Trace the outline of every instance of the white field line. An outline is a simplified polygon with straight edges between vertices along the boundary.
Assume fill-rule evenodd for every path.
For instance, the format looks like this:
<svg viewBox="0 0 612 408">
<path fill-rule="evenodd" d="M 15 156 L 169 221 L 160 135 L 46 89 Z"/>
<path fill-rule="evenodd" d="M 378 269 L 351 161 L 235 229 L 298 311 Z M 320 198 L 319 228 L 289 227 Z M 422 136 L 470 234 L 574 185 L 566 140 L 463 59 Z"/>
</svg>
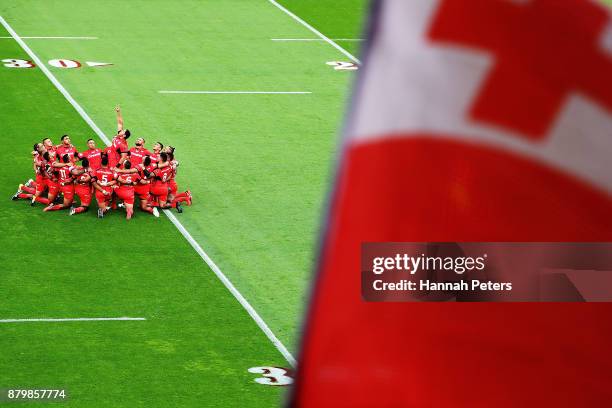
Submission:
<svg viewBox="0 0 612 408">
<path fill-rule="evenodd" d="M 271 330 L 265 322 L 239 291 L 235 287 L 214 262 L 206 253 L 195 240 L 170 210 L 164 210 L 164 212 L 172 222 L 206 263 L 249 314 L 270 340 L 276 347 L 290 364 L 294 367 L 296 366 L 296 360 L 282 343 Z"/>
<path fill-rule="evenodd" d="M 271 41 L 276 41 L 280 42 L 289 41 L 289 42 L 293 41 L 298 42 L 325 41 L 324 39 L 320 38 L 272 38 Z M 339 38 L 330 40 L 334 41 L 360 42 L 365 40 L 362 39 L 354 39 L 342 38 Z"/>
<path fill-rule="evenodd" d="M 245 298 L 240 293 L 189 233 L 178 219 L 171 212 L 164 210 L 166 215 L 211 269 L 216 274 L 226 287 L 236 298 L 268 338 L 291 365 L 295 367 L 296 360 L 278 338 L 274 334 L 255 310 Z M 25 43 L 5 20 L 0 15 L 0 22 L 11 35 L 68 101 L 89 125 L 105 144 L 110 145 L 110 141 L 106 136 L 55 77 L 36 55 Z"/>
<path fill-rule="evenodd" d="M 192 91 L 170 90 L 161 90 L 157 93 L 164 94 L 310 94 L 313 92 L 307 91 Z"/>
<path fill-rule="evenodd" d="M 97 37 L 75 37 L 55 36 L 23 36 L 22 39 L 56 39 L 77 40 L 96 40 L 99 38 Z M 13 37 L 9 36 L 0 36 L 0 39 L 13 39 Z"/>
<path fill-rule="evenodd" d="M 269 0 L 270 4 L 271 3 L 301 24 L 323 40 L 335 48 L 347 57 L 357 64 L 361 64 L 359 60 L 354 56 L 335 42 L 317 30 L 309 24 L 274 0 Z"/>
<path fill-rule="evenodd" d="M 12 323 L 35 322 L 59 322 L 82 321 L 145 321 L 147 318 L 137 317 L 136 318 L 130 317 L 117 317 L 113 318 L 37 318 L 15 319 L 0 319 L 0 323 Z"/>
</svg>

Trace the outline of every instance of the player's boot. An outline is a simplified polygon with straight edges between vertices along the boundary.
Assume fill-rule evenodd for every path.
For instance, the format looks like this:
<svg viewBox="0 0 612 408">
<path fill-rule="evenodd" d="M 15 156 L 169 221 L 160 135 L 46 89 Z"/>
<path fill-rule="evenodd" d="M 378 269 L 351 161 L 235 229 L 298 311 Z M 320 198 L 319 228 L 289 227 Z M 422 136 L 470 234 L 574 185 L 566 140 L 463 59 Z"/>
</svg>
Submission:
<svg viewBox="0 0 612 408">
<path fill-rule="evenodd" d="M 75 210 L 76 210 L 74 206 L 71 206 L 70 208 L 69 215 L 71 216 L 75 214 Z"/>
<path fill-rule="evenodd" d="M 19 184 L 18 188 L 16 192 L 11 198 L 11 200 L 15 201 L 18 200 L 19 196 L 22 192 L 23 184 Z"/>
<path fill-rule="evenodd" d="M 117 207 L 120 208 L 124 208 L 124 204 L 125 203 L 121 202 L 117 204 Z"/>
<path fill-rule="evenodd" d="M 176 202 L 176 209 L 178 213 L 182 213 L 183 212 L 182 208 L 180 204 L 180 202 Z"/>
<path fill-rule="evenodd" d="M 34 180 L 30 178 L 25 184 L 26 186 L 30 187 L 31 185 L 34 181 Z"/>
<path fill-rule="evenodd" d="M 33 196 L 31 202 L 31 204 L 29 205 L 34 206 L 36 201 L 36 196 Z"/>
<path fill-rule="evenodd" d="M 104 218 L 104 210 L 102 208 L 98 208 L 98 210 L 97 214 L 98 218 Z"/>
<path fill-rule="evenodd" d="M 153 207 L 152 214 L 157 218 L 159 218 L 160 215 L 158 210 L 157 207 Z"/>
</svg>

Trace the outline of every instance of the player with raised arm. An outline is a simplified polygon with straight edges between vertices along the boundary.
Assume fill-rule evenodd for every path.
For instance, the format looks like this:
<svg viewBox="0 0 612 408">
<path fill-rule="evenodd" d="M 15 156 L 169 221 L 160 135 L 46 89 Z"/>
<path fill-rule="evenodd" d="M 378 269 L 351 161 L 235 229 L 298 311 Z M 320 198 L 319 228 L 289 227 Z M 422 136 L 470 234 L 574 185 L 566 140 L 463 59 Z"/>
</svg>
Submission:
<svg viewBox="0 0 612 408">
<path fill-rule="evenodd" d="M 108 164 L 110 168 L 114 168 L 118 163 L 120 164 L 128 158 L 127 154 L 129 150 L 127 140 L 131 135 L 130 131 L 124 128 L 124 123 L 120 107 L 116 106 L 115 110 L 117 114 L 117 126 L 118 130 L 117 134 L 113 139 L 111 145 L 105 149 L 105 152 L 108 156 L 109 162 Z"/>
<path fill-rule="evenodd" d="M 80 200 L 80 206 L 71 208 L 69 215 L 72 215 L 87 212 L 92 198 L 92 175 L 94 171 L 91 167 L 89 160 L 85 157 L 81 160 L 81 166 L 74 166 L 71 171 L 73 176 L 75 179 L 75 195 L 77 195 Z"/>
<path fill-rule="evenodd" d="M 133 207 L 135 196 L 139 196 L 141 210 L 159 217 L 158 206 L 163 209 L 176 208 L 178 213 L 182 212 L 181 202 L 186 202 L 191 206 L 191 195 L 189 191 L 179 193 L 175 178 L 179 162 L 174 157 L 174 147 L 170 146 L 164 147 L 163 143 L 156 142 L 151 152 L 145 148 L 145 140 L 141 136 L 137 139 L 134 147 L 130 150 L 126 140 L 131 133 L 125 128 L 121 110 L 118 105 L 115 109 L 117 116 L 117 134 L 113 139 L 112 145 L 105 151 L 97 147 L 93 139 L 86 140 L 88 149 L 80 153 L 72 143 L 69 135 L 64 134 L 59 145 L 55 146 L 50 138 L 45 138 L 33 146 L 33 166 L 36 176 L 36 181 L 30 179 L 24 184 L 20 184 L 12 199 L 30 199 L 33 207 L 37 201 L 46 205 L 43 211 L 54 211 L 70 207 L 70 215 L 86 212 L 94 194 L 98 203 L 98 215 L 101 219 L 112 204 L 112 208 L 116 208 L 116 197 L 119 196 L 125 203 L 128 220 L 133 216 Z M 80 198 L 80 206 L 76 205 L 74 198 L 75 193 Z M 77 160 L 82 160 L 82 165 L 77 164 Z"/>
<path fill-rule="evenodd" d="M 109 210 L 109 206 L 113 191 L 113 187 L 116 183 L 116 173 L 108 167 L 109 162 L 108 158 L 105 154 L 101 160 L 101 167 L 94 172 L 94 180 L 91 182 L 95 190 L 95 195 L 98 205 L 98 218 L 103 218 L 105 213 Z"/>
<path fill-rule="evenodd" d="M 73 167 L 70 161 L 70 155 L 66 153 L 61 156 L 61 163 L 52 163 L 58 176 L 58 182 L 59 188 L 63 195 L 63 203 L 54 205 L 51 199 L 49 205 L 42 210 L 44 211 L 55 211 L 65 209 L 70 207 L 73 201 L 74 195 L 74 187 L 72 173 L 72 169 Z M 63 164 L 63 167 L 58 165 Z"/>
</svg>

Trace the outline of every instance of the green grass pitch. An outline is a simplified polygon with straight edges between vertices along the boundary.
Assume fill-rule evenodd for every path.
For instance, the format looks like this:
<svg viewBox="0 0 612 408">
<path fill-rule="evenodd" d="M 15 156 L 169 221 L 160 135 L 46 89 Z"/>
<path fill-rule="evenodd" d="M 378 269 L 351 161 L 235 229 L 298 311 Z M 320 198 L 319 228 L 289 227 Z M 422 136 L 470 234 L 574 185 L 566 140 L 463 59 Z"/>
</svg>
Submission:
<svg viewBox="0 0 612 408">
<path fill-rule="evenodd" d="M 195 202 L 177 217 L 295 356 L 301 315 L 308 290 L 316 236 L 337 136 L 353 74 L 333 70 L 325 62 L 348 60 L 326 42 L 274 42 L 271 38 L 318 38 L 267 0 L 152 1 L 22 0 L 0 3 L 0 13 L 20 36 L 91 36 L 97 40 L 24 39 L 43 62 L 60 58 L 76 60 L 84 65 L 77 69 L 48 68 L 108 136 L 115 132 L 113 105 L 121 103 L 127 127 L 146 139 L 149 148 L 157 139 L 175 146 L 181 165 L 177 179 L 180 189 L 190 188 Z M 266 407 L 279 405 L 285 388 L 259 385 L 247 368 L 261 366 L 289 367 L 287 361 L 166 217 L 156 219 L 137 211 L 134 219 L 127 223 L 120 212 L 99 221 L 92 212 L 69 218 L 66 212 L 43 213 L 41 204 L 32 209 L 26 201 L 8 201 L 18 184 L 32 176 L 29 152 L 33 143 L 49 135 L 58 144 L 60 135 L 67 132 L 80 150 L 94 133 L 40 69 L 9 69 L 0 64 L 0 162 L 5 164 L 0 175 L 0 318 L 101 317 L 146 317 L 146 321 L 34 323 L 0 324 L 0 388 L 67 388 L 71 398 L 62 406 L 117 407 L 219 406 Z M 330 38 L 359 38 L 365 1 L 286 0 L 280 2 Z M 160 94 L 161 90 L 247 91 L 306 91 L 312 94 L 286 95 L 240 95 Z M 0 59 L 30 59 L 13 39 L 0 39 Z M 359 41 L 337 41 L 350 52 L 358 54 Z M 86 67 L 85 61 L 111 62 L 111 67 Z M 10 35 L 0 27 L 1 38 Z"/>
</svg>

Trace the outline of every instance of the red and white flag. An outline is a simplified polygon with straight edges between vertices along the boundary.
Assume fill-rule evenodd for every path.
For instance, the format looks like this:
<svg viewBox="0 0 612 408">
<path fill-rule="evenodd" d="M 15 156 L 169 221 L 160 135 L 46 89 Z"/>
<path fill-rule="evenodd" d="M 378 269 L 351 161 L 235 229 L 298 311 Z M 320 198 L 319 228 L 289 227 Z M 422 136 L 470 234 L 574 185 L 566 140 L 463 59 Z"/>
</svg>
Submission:
<svg viewBox="0 0 612 408">
<path fill-rule="evenodd" d="M 591 0 L 382 0 L 375 3 L 365 55 L 345 135 L 320 256 L 317 278 L 306 324 L 292 405 L 300 407 L 504 407 L 531 406 L 580 407 L 607 406 L 612 400 L 612 303 L 367 303 L 361 299 L 360 250 L 361 242 L 576 241 L 595 242 L 612 240 L 612 22 L 608 10 Z"/>
</svg>

